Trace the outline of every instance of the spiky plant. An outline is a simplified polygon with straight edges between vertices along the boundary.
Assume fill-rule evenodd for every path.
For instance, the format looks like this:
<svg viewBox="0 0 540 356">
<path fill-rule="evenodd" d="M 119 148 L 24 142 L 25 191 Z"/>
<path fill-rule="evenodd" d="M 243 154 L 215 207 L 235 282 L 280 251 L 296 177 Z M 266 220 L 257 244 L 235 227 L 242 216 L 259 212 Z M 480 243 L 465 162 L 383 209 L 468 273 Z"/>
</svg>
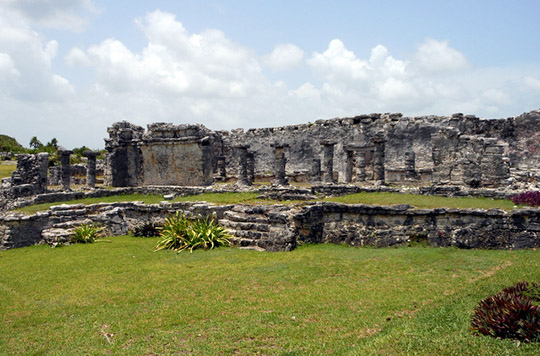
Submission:
<svg viewBox="0 0 540 356">
<path fill-rule="evenodd" d="M 153 237 L 160 236 L 160 231 L 161 225 L 157 223 L 153 222 L 146 222 L 141 225 L 135 227 L 132 232 L 133 236 L 138 237 Z"/>
<path fill-rule="evenodd" d="M 161 239 L 157 245 L 156 250 L 172 249 L 177 251 L 188 250 L 192 251 L 197 248 L 210 249 L 223 245 L 229 244 L 228 237 L 224 228 L 216 223 L 215 219 L 207 217 L 206 219 L 199 218 L 191 220 L 179 212 L 168 217 L 161 229 Z"/>
<path fill-rule="evenodd" d="M 69 242 L 76 243 L 94 243 L 103 229 L 103 228 L 97 225 L 93 224 L 81 224 L 73 230 L 73 234 Z"/>
<path fill-rule="evenodd" d="M 471 327 L 474 333 L 479 334 L 488 335 L 498 338 L 511 338 L 527 342 L 540 341 L 540 285 L 535 283 L 519 282 L 513 286 L 506 288 L 502 291 L 481 301 L 474 311 L 471 322 Z"/>
</svg>

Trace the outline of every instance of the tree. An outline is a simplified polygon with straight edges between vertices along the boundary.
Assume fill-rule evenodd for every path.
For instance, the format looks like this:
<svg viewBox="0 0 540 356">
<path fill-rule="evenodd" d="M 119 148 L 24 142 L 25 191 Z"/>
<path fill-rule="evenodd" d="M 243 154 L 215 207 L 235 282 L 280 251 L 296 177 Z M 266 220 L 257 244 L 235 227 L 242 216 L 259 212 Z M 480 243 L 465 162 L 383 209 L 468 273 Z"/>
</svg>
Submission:
<svg viewBox="0 0 540 356">
<path fill-rule="evenodd" d="M 35 135 L 34 137 L 32 137 L 29 144 L 31 148 L 37 149 L 43 146 L 43 145 L 38 139 Z"/>
<path fill-rule="evenodd" d="M 47 143 L 47 147 L 50 147 L 56 150 L 58 149 L 58 140 L 55 138 L 54 138 L 49 142 Z"/>
</svg>

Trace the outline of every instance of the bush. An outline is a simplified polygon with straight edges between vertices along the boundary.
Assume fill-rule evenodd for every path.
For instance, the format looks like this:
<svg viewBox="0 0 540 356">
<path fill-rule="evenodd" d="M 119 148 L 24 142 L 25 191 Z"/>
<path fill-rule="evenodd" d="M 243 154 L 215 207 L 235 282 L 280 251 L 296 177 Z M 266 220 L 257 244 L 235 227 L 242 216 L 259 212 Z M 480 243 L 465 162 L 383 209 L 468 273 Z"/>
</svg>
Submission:
<svg viewBox="0 0 540 356">
<path fill-rule="evenodd" d="M 208 217 L 205 219 L 200 218 L 191 220 L 181 213 L 177 212 L 166 219 L 160 234 L 162 238 L 156 247 L 156 250 L 170 249 L 178 251 L 187 250 L 193 251 L 198 248 L 209 249 L 229 244 L 228 236 L 226 233 L 225 228 L 217 224 L 214 219 Z"/>
<path fill-rule="evenodd" d="M 540 285 L 535 283 L 519 282 L 513 286 L 506 288 L 499 293 L 482 300 L 479 305 L 475 308 L 472 318 L 471 327 L 474 333 L 486 335 L 499 338 L 510 338 L 528 342 L 540 340 Z"/>
<path fill-rule="evenodd" d="M 511 198 L 512 202 L 517 205 L 519 205 L 540 206 L 540 191 L 530 191 L 522 193 L 521 193 L 512 197 Z"/>
<path fill-rule="evenodd" d="M 161 225 L 157 223 L 153 222 L 147 222 L 143 224 L 135 227 L 132 233 L 134 237 L 153 237 L 160 236 L 160 231 Z"/>
<path fill-rule="evenodd" d="M 91 243 L 95 242 L 97 238 L 103 229 L 103 228 L 96 225 L 86 224 L 82 224 L 73 230 L 73 235 L 70 240 L 70 242 L 75 243 Z"/>
</svg>

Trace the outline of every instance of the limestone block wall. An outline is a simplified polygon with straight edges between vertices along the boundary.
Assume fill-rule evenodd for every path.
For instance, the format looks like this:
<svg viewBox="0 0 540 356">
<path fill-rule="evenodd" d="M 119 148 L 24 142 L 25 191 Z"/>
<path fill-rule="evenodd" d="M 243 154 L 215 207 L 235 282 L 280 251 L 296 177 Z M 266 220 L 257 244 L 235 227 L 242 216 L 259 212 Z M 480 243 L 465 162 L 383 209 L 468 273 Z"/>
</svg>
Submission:
<svg viewBox="0 0 540 356">
<path fill-rule="evenodd" d="M 45 153 L 40 153 L 38 154 L 22 154 L 17 156 L 17 169 L 13 172 L 11 177 L 4 182 L 3 180 L 2 194 L 4 198 L 9 199 L 34 195 L 45 192 L 47 188 L 47 171 L 49 154 Z"/>
<path fill-rule="evenodd" d="M 121 235 L 145 221 L 162 220 L 169 214 L 179 210 L 193 215 L 214 216 L 228 228 L 237 244 L 272 251 L 289 251 L 301 242 L 320 243 L 344 243 L 355 246 L 384 246 L 405 245 L 414 241 L 424 241 L 433 246 L 471 248 L 515 249 L 540 247 L 540 209 L 518 209 L 510 211 L 469 209 L 414 209 L 407 205 L 387 206 L 351 205 L 325 202 L 306 206 L 261 206 L 231 205 L 218 206 L 205 203 L 166 203 L 149 205 L 136 202 L 85 205 L 61 205 L 30 216 L 11 214 L 0 217 L 0 249 L 5 249 L 43 243 L 66 242 L 72 228 L 82 223 L 97 223 L 104 226 L 109 235 Z"/>
<path fill-rule="evenodd" d="M 345 181 L 346 165 L 346 153 L 344 148 L 348 145 L 363 146 L 371 145 L 376 134 L 383 131 L 386 142 L 385 153 L 385 168 L 391 171 L 406 171 L 407 153 L 414 153 L 416 169 L 420 174 L 418 178 L 422 181 L 429 181 L 428 177 L 435 166 L 433 154 L 440 142 L 434 142 L 434 138 L 441 130 L 454 129 L 458 137 L 485 140 L 494 139 L 493 145 L 502 145 L 502 155 L 508 157 L 507 168 L 502 167 L 501 163 L 495 162 L 499 172 L 508 168 L 532 170 L 540 168 L 540 109 L 519 116 L 502 119 L 483 119 L 470 115 L 456 114 L 450 117 L 438 116 L 404 117 L 400 114 L 372 114 L 353 117 L 327 120 L 319 120 L 313 123 L 280 127 L 243 130 L 239 129 L 223 133 L 223 151 L 228 163 L 227 169 L 232 174 L 236 174 L 237 163 L 233 148 L 238 144 L 249 145 L 251 150 L 255 152 L 255 170 L 257 175 L 273 173 L 273 154 L 271 143 L 288 144 L 287 157 L 287 174 L 292 175 L 310 172 L 314 158 L 322 158 L 322 150 L 321 141 L 337 141 L 334 151 L 334 171 L 338 172 L 340 181 Z M 458 139 L 446 146 L 446 151 L 451 150 L 457 154 L 461 147 Z M 469 151 L 479 155 L 473 148 L 470 144 Z"/>
<path fill-rule="evenodd" d="M 294 217 L 298 240 L 315 243 L 344 243 L 356 246 L 368 245 L 381 247 L 406 244 L 412 241 L 423 240 L 433 246 L 445 247 L 510 249 L 531 248 L 540 246 L 540 209 L 521 209 L 507 212 L 499 210 L 461 209 L 411 209 L 409 205 L 387 206 L 350 205 L 333 203 L 322 203 L 305 207 Z"/>
<path fill-rule="evenodd" d="M 164 123 L 149 124 L 147 132 L 141 127 L 125 122 L 118 122 L 108 129 L 110 138 L 106 140 L 106 147 L 109 153 L 106 160 L 107 169 L 105 170 L 106 184 L 118 187 L 130 187 L 152 185 L 166 185 L 193 186 L 208 185 L 212 183 L 212 174 L 217 162 L 217 155 L 221 152 L 220 139 L 214 132 L 201 125 L 175 125 Z"/>
</svg>

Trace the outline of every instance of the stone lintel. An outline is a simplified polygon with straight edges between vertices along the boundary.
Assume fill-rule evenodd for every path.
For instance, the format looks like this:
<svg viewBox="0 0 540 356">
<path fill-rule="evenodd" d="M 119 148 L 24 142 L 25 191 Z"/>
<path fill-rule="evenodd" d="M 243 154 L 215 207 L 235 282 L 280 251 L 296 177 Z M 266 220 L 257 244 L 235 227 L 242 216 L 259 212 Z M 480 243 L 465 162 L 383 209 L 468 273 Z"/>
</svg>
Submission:
<svg viewBox="0 0 540 356">
<path fill-rule="evenodd" d="M 363 145 L 365 146 L 359 145 L 345 145 L 344 148 L 345 151 L 353 151 L 362 152 L 373 151 L 375 150 L 375 146 L 373 145 Z"/>
<path fill-rule="evenodd" d="M 83 156 L 88 157 L 95 157 L 99 156 L 100 152 L 96 151 L 85 151 L 84 153 L 83 151 Z"/>
</svg>

